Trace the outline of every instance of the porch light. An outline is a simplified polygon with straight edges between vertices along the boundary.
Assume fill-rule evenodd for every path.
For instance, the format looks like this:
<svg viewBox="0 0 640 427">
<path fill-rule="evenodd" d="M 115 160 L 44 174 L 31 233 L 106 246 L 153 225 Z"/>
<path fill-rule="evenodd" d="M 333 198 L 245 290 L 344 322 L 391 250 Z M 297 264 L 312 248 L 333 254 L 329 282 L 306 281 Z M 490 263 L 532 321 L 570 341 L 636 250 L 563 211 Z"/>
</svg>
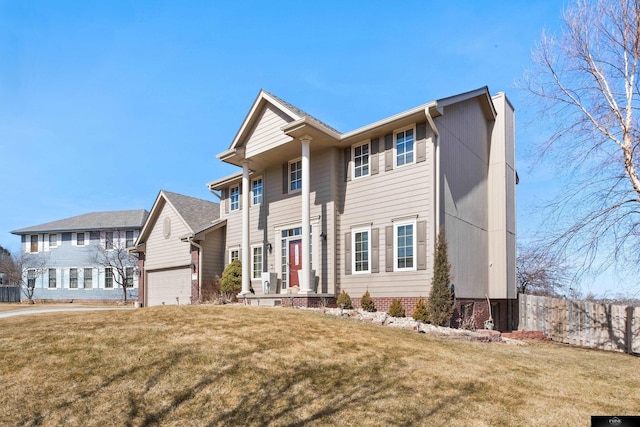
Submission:
<svg viewBox="0 0 640 427">
<path fill-rule="evenodd" d="M 321 236 L 322 240 L 326 240 L 325 241 L 327 240 L 327 236 L 326 231 L 325 233 L 324 231 L 320 233 L 320 238 Z"/>
<path fill-rule="evenodd" d="M 194 273 L 196 272 L 196 267 L 195 263 L 192 262 L 190 265 L 191 268 Z"/>
<path fill-rule="evenodd" d="M 266 243 L 266 248 L 269 253 L 273 252 L 272 251 L 272 244 L 270 243 Z"/>
</svg>

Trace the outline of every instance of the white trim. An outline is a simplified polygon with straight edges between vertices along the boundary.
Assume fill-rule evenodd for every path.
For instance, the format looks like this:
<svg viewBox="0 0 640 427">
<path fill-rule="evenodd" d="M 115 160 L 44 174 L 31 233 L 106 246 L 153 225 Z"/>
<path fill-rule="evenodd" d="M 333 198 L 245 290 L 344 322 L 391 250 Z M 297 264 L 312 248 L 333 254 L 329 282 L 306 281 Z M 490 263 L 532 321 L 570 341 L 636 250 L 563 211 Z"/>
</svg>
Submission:
<svg viewBox="0 0 640 427">
<path fill-rule="evenodd" d="M 393 131 L 393 169 L 401 168 L 408 165 L 415 164 L 416 162 L 416 127 L 414 123 L 413 125 L 397 129 Z M 397 134 L 401 132 L 405 132 L 411 130 L 413 135 L 412 162 L 407 162 L 402 165 L 397 165 Z"/>
<path fill-rule="evenodd" d="M 351 161 L 353 165 L 351 169 L 351 178 L 354 180 L 370 176 L 371 174 L 371 139 L 355 144 L 351 145 Z M 367 161 L 367 173 L 356 177 L 356 156 L 355 152 L 356 148 L 361 147 L 366 145 L 368 146 Z"/>
<path fill-rule="evenodd" d="M 394 268 L 394 272 L 399 271 L 416 271 L 417 269 L 416 261 L 417 257 L 416 251 L 417 249 L 417 222 L 414 218 L 414 220 L 410 220 L 398 221 L 393 223 L 394 237 L 393 248 Z M 398 268 L 398 227 L 406 226 L 411 224 L 412 228 L 412 267 Z"/>
<path fill-rule="evenodd" d="M 240 260 L 240 246 L 232 246 L 234 247 L 229 247 L 227 252 L 228 254 L 228 264 L 229 264 L 233 261 L 232 258 L 231 253 L 234 251 L 238 251 L 238 258 L 236 259 Z"/>
<path fill-rule="evenodd" d="M 229 187 L 229 212 L 234 212 L 239 210 L 240 208 L 240 185 L 236 184 Z M 233 189 L 237 189 L 238 194 L 237 199 L 237 206 L 234 208 L 232 196 Z"/>
<path fill-rule="evenodd" d="M 251 245 L 251 281 L 261 281 L 262 273 L 264 269 L 264 253 L 265 249 L 263 244 L 253 244 L 255 245 Z M 254 250 L 256 249 L 260 249 L 261 251 L 261 258 L 260 265 L 261 269 L 259 273 L 258 277 L 253 277 L 255 276 L 254 263 L 254 256 L 255 258 Z"/>
<path fill-rule="evenodd" d="M 360 228 L 352 228 L 351 231 L 351 262 L 352 274 L 371 274 L 371 227 L 362 227 Z M 367 233 L 367 270 L 357 271 L 356 266 L 356 234 L 365 232 Z"/>
</svg>

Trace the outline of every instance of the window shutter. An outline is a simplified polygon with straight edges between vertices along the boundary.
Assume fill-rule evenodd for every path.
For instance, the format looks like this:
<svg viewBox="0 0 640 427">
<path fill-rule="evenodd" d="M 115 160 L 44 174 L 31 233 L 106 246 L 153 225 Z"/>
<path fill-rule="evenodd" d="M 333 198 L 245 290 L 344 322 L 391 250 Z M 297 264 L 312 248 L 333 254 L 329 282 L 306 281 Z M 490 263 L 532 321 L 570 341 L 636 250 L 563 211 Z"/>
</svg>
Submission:
<svg viewBox="0 0 640 427">
<path fill-rule="evenodd" d="M 417 163 L 426 161 L 426 122 L 417 124 L 416 129 L 416 161 Z"/>
<path fill-rule="evenodd" d="M 344 243 L 345 251 L 345 275 L 351 275 L 352 273 L 352 264 L 351 241 L 351 232 L 346 232 L 345 235 L 345 245 Z"/>
<path fill-rule="evenodd" d="M 240 210 L 243 208 L 242 204 L 243 196 L 242 198 L 243 190 L 243 185 L 239 185 L 238 188 L 238 210 Z"/>
<path fill-rule="evenodd" d="M 351 147 L 344 149 L 344 165 L 345 181 L 351 181 Z"/>
<path fill-rule="evenodd" d="M 371 273 L 378 273 L 379 271 L 379 228 L 375 228 L 371 230 Z"/>
<path fill-rule="evenodd" d="M 222 192 L 222 196 L 224 200 L 225 215 L 229 213 L 229 202 L 230 204 L 229 195 L 229 190 L 228 188 L 224 188 Z"/>
<path fill-rule="evenodd" d="M 77 246 L 77 234 L 79 233 L 71 233 L 71 240 L 72 246 Z"/>
<path fill-rule="evenodd" d="M 385 171 L 393 170 L 393 134 L 386 134 L 385 137 Z"/>
<path fill-rule="evenodd" d="M 417 224 L 417 270 L 427 270 L 426 242 L 426 221 L 418 221 Z"/>
<path fill-rule="evenodd" d="M 287 194 L 288 192 L 288 163 L 284 163 L 282 167 L 283 172 L 282 175 L 282 180 L 283 178 L 282 184 L 282 188 L 283 194 Z"/>
<path fill-rule="evenodd" d="M 394 262 L 393 249 L 394 246 L 393 241 L 393 237 L 394 233 L 393 230 L 393 226 L 386 226 L 385 229 L 385 272 L 393 272 L 393 266 Z"/>
<path fill-rule="evenodd" d="M 371 139 L 370 150 L 370 171 L 371 175 L 376 175 L 379 171 L 379 159 L 378 161 L 379 155 L 379 138 Z"/>
</svg>

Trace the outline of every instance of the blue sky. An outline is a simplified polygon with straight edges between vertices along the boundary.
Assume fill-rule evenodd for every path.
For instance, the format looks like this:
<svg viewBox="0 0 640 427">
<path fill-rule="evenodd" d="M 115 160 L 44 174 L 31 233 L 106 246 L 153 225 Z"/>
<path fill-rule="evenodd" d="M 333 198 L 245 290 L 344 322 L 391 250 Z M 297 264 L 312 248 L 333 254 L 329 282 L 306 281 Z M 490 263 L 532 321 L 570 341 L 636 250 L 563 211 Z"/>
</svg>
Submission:
<svg viewBox="0 0 640 427">
<path fill-rule="evenodd" d="M 524 95 L 514 85 L 530 62 L 530 53 L 544 28 L 559 30 L 561 1 L 467 1 L 339 2 L 107 1 L 60 1 L 0 0 L 0 245 L 18 252 L 20 239 L 9 231 L 93 211 L 151 208 L 160 188 L 214 201 L 204 183 L 237 171 L 216 158 L 231 142 L 261 87 L 345 132 L 424 103 L 487 85 L 492 93 L 504 91 L 515 106 L 517 115 L 518 231 L 521 238 L 535 236 L 539 220 L 531 209 L 534 203 L 548 196 L 554 177 L 546 168 L 531 168 L 527 153 L 543 136 L 539 127 L 527 124 L 533 117 Z"/>
</svg>

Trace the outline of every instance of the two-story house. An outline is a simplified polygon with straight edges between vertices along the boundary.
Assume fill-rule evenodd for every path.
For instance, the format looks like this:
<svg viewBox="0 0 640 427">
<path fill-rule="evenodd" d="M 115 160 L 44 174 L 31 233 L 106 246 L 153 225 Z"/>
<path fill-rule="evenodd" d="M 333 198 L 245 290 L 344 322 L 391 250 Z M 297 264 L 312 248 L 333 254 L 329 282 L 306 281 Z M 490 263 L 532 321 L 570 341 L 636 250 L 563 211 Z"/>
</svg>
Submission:
<svg viewBox="0 0 640 427">
<path fill-rule="evenodd" d="M 110 252 L 133 246 L 148 215 L 147 210 L 128 210 L 124 211 L 94 212 L 13 231 L 12 233 L 21 236 L 22 251 L 25 255 L 24 283 L 34 288 L 33 298 L 39 300 L 117 300 L 123 298 L 123 289 L 118 283 L 125 283 L 128 299 L 137 299 L 138 283 L 138 273 L 136 260 L 132 258 L 130 266 L 124 268 L 124 278 L 118 276 L 117 269 L 99 262 Z"/>
<path fill-rule="evenodd" d="M 488 317 L 487 300 L 491 301 L 494 320 L 504 328 L 515 293 L 515 142 L 514 109 L 503 92 L 491 96 L 487 87 L 432 101 L 344 134 L 264 90 L 259 93 L 229 148 L 217 157 L 242 169 L 237 173 L 207 184 L 212 192 L 220 197 L 220 221 L 225 221 L 225 265 L 234 259 L 242 260 L 243 296 L 267 298 L 276 299 L 294 295 L 296 304 L 313 306 L 346 290 L 356 302 L 368 289 L 379 310 L 386 310 L 394 297 L 400 299 L 410 314 L 418 298 L 428 296 L 432 275 L 434 246 L 439 230 L 443 231 L 448 244 L 454 286 L 458 307 L 474 306 L 480 316 Z"/>
</svg>

